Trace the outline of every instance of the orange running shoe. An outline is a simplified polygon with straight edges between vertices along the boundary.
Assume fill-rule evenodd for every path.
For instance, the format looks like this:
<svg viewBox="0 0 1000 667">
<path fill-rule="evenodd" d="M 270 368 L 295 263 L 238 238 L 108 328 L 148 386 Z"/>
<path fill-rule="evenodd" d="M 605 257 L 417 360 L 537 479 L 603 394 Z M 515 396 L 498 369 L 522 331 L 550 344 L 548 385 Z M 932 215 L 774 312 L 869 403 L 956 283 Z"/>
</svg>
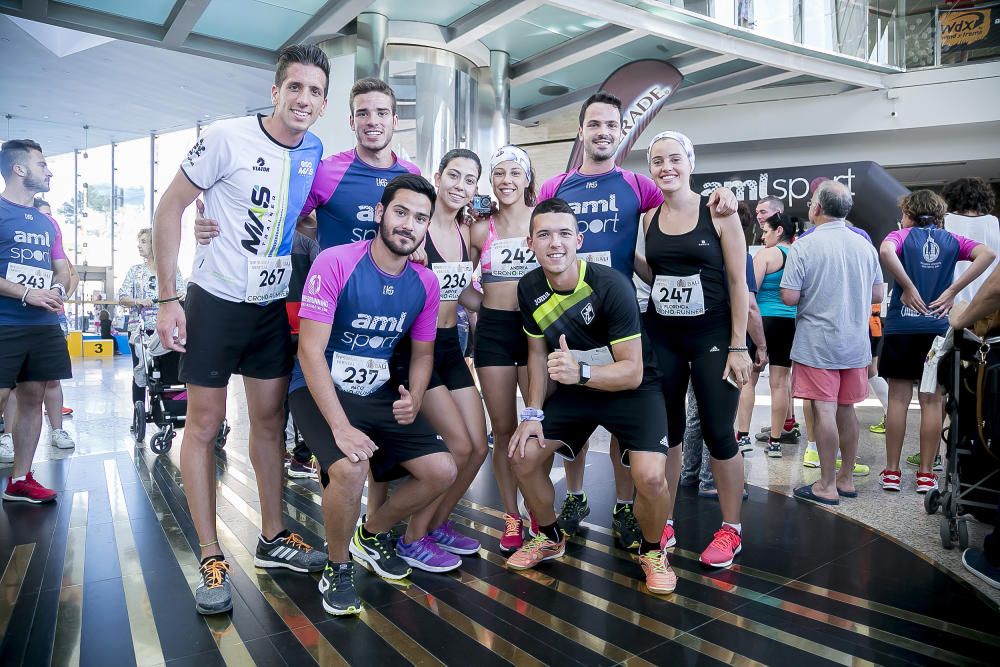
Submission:
<svg viewBox="0 0 1000 667">
<path fill-rule="evenodd" d="M 507 566 L 513 569 L 520 570 L 529 569 L 546 560 L 562 557 L 565 552 L 565 536 L 556 543 L 542 533 L 539 533 L 507 559 Z"/>
<path fill-rule="evenodd" d="M 646 586 L 650 592 L 658 594 L 672 593 L 675 589 L 677 584 L 677 577 L 671 568 L 667 560 L 667 552 L 663 550 L 645 552 L 639 556 L 639 563 L 646 577 Z"/>
</svg>

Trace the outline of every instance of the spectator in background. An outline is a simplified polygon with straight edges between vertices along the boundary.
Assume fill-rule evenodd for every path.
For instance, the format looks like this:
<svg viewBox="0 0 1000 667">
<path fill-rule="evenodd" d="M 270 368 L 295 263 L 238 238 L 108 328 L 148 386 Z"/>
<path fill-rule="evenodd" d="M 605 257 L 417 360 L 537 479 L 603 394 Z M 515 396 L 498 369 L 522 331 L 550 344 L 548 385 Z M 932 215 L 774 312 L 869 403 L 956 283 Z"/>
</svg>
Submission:
<svg viewBox="0 0 1000 667">
<path fill-rule="evenodd" d="M 949 232 L 982 243 L 1000 257 L 1000 221 L 992 214 L 995 204 L 995 196 L 991 187 L 984 179 L 976 177 L 967 177 L 952 181 L 945 185 L 942 195 L 947 204 L 949 213 L 944 217 L 944 229 Z M 956 297 L 956 302 L 969 302 L 983 285 L 991 271 L 987 271 L 960 291 Z M 969 268 L 968 262 L 960 261 L 955 268 L 955 279 Z M 997 268 L 999 260 L 995 258 L 991 270 Z"/>
<path fill-rule="evenodd" d="M 925 358 L 936 336 L 944 334 L 949 326 L 946 317 L 957 294 L 987 269 L 997 255 L 982 244 L 942 229 L 947 206 L 941 197 L 928 190 L 919 190 L 901 199 L 902 229 L 891 232 L 881 244 L 880 254 L 882 261 L 895 281 L 894 293 L 886 316 L 881 371 L 889 383 L 889 400 L 886 437 L 886 466 L 880 476 L 883 490 L 899 491 L 901 482 L 900 459 L 906 427 L 906 415 L 912 396 L 912 384 L 921 380 Z M 939 449 L 943 417 L 942 393 L 939 389 L 932 394 L 918 392 L 921 413 L 919 466 L 916 475 L 916 491 L 923 494 L 937 488 L 937 478 L 931 468 Z M 956 277 L 955 267 L 960 261 L 973 263 Z"/>
<path fill-rule="evenodd" d="M 867 369 L 871 361 L 868 325 L 871 303 L 882 301 L 883 281 L 877 253 L 872 245 L 848 228 L 845 220 L 854 202 L 846 186 L 835 181 L 825 181 L 818 186 L 809 203 L 809 219 L 815 225 L 814 232 L 793 244 L 788 254 L 780 287 L 782 300 L 788 306 L 797 305 L 796 330 L 790 357 L 793 362 L 793 395 L 811 401 L 813 406 L 813 425 L 820 458 L 821 478 L 813 484 L 796 488 L 793 493 L 798 499 L 830 505 L 839 505 L 839 497 L 857 497 L 852 475 L 859 441 L 859 426 L 853 406 L 868 396 Z M 838 475 L 836 467 L 838 443 L 843 457 L 843 466 Z"/>
</svg>

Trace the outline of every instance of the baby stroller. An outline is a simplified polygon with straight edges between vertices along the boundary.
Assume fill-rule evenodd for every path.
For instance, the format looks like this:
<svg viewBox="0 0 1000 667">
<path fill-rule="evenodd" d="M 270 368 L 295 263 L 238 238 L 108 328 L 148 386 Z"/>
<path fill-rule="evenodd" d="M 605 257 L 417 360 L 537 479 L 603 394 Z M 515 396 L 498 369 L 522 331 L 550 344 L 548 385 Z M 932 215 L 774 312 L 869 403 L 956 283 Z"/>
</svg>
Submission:
<svg viewBox="0 0 1000 667">
<path fill-rule="evenodd" d="M 165 349 L 155 333 L 149 335 L 139 331 L 134 334 L 131 340 L 139 361 L 134 370 L 135 384 L 146 389 L 145 401 L 135 401 L 133 415 L 132 432 L 137 442 L 144 442 L 147 423 L 154 423 L 159 429 L 150 439 L 150 449 L 158 455 L 170 451 L 177 429 L 184 427 L 186 415 L 187 397 L 186 387 L 178 381 L 178 372 L 180 353 Z M 215 439 L 215 449 L 220 452 L 224 447 L 231 428 L 224 419 Z"/>
<path fill-rule="evenodd" d="M 944 433 L 947 456 L 941 489 L 930 491 L 925 497 L 925 509 L 929 515 L 942 510 L 939 529 L 942 546 L 950 550 L 955 543 L 963 550 L 969 545 L 968 514 L 985 521 L 993 521 L 1000 495 L 1000 336 L 981 338 L 969 330 L 953 331 L 953 346 L 941 360 L 938 377 L 946 392 L 946 409 L 950 423 Z"/>
</svg>

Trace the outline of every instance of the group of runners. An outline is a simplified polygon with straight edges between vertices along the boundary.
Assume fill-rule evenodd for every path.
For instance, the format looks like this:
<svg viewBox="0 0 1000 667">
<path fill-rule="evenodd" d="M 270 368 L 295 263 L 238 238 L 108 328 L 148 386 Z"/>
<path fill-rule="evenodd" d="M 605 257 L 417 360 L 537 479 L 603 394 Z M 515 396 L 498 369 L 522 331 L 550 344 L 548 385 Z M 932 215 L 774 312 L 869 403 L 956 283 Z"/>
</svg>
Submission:
<svg viewBox="0 0 1000 667">
<path fill-rule="evenodd" d="M 589 97 L 579 112 L 583 165 L 538 187 L 528 153 L 513 144 L 500 147 L 485 161 L 465 148 L 445 153 L 430 181 L 391 150 L 397 115 L 395 94 L 381 79 L 360 79 L 351 89 L 349 122 L 357 138 L 355 148 L 323 158 L 323 145 L 308 129 L 327 109 L 329 63 L 320 48 L 296 44 L 281 51 L 271 92 L 274 113 L 219 121 L 204 130 L 155 210 L 152 234 L 157 283 L 157 331 L 165 347 L 181 353 L 180 378 L 188 385 L 188 409 L 180 456 L 187 501 L 199 542 L 201 579 L 194 595 L 198 612 L 213 615 L 233 608 L 228 566 L 216 534 L 215 436 L 225 415 L 230 377 L 243 375 L 250 426 L 249 446 L 260 498 L 261 530 L 253 564 L 321 574 L 319 588 L 327 613 L 358 614 L 363 607 L 354 583 L 356 559 L 386 579 L 403 579 L 415 568 L 439 573 L 455 569 L 481 546 L 448 519 L 489 455 L 486 415 L 493 431 L 492 465 L 506 517 L 501 543 L 511 568 L 527 569 L 564 554 L 566 542 L 590 513 L 583 477 L 588 440 L 599 425 L 610 431 L 617 500 L 611 514 L 614 534 L 624 548 L 635 550 L 649 591 L 669 594 L 678 583 L 666 553 L 676 542 L 672 504 L 680 473 L 686 392 L 692 387 L 718 491 L 722 522 L 700 559 L 706 566 L 728 567 L 741 550 L 744 459 L 733 429 L 741 392 L 755 370 L 747 335 L 753 271 L 733 192 L 723 188 L 707 195 L 691 190 L 696 150 L 681 132 L 660 132 L 648 144 L 649 176 L 620 169 L 614 157 L 622 136 L 622 102 L 604 91 Z M 286 528 L 281 503 L 286 403 L 301 436 L 319 463 L 326 544 L 325 552 Z M 39 327 L 49 327 L 64 285 L 64 258 L 53 221 L 24 217 L 34 239 L 51 238 L 50 263 L 30 272 L 45 284 L 28 290 L 9 278 L 0 282 L 0 323 L 16 322 L 27 346 L 28 306 Z M 285 302 L 293 276 L 293 241 L 312 217 L 321 251 L 301 279 L 294 339 Z M 201 196 L 205 203 L 195 231 L 200 241 L 182 305 L 176 277 L 182 213 Z M 473 359 L 482 394 L 465 361 L 457 329 L 459 306 L 477 314 Z M 472 216 L 470 206 L 485 168 L 495 201 L 490 214 Z M 568 492 L 558 512 L 550 471 L 557 453 L 565 459 Z M 767 267 L 784 263 L 778 252 L 790 231 L 772 220 Z M 647 307 L 641 313 L 632 274 L 652 286 Z M 37 376 L 33 350 L 16 379 L 28 386 Z M 3 201 L 5 221 L 20 214 L 21 201 Z M 29 478 L 30 455 L 13 472 Z M 526 521 L 517 507 L 519 491 L 530 514 Z M 358 520 L 367 483 L 367 512 Z M 788 317 L 777 305 L 771 317 Z"/>
</svg>

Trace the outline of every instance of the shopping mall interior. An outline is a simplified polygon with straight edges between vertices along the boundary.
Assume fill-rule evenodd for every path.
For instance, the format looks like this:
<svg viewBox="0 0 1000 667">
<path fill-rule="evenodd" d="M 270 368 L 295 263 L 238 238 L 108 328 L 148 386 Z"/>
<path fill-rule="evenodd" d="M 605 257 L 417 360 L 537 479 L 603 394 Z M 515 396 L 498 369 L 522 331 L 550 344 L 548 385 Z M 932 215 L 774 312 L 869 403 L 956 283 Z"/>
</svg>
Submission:
<svg viewBox="0 0 1000 667">
<path fill-rule="evenodd" d="M 1000 592 L 963 567 L 963 549 L 983 547 L 1000 493 L 997 456 L 983 456 L 954 489 L 955 504 L 926 503 L 904 462 L 902 492 L 885 493 L 877 472 L 885 463 L 887 436 L 868 430 L 885 416 L 875 393 L 857 405 L 860 460 L 871 472 L 855 478 L 859 495 L 832 508 L 798 501 L 792 489 L 816 481 L 821 471 L 802 465 L 806 434 L 771 459 L 760 442 L 743 458 L 748 495 L 743 504 L 744 550 L 729 569 L 705 569 L 698 554 L 717 529 L 720 503 L 690 487 L 677 488 L 677 543 L 668 556 L 680 583 L 669 596 L 648 592 L 635 558 L 616 541 L 611 509 L 617 498 L 606 430 L 593 436 L 585 480 L 592 512 L 567 543 L 565 556 L 530 570 L 510 570 L 500 547 L 506 516 L 491 466 L 487 461 L 451 515 L 455 526 L 482 546 L 445 575 L 420 571 L 399 582 L 358 571 L 359 616 L 331 617 L 317 591 L 318 575 L 254 567 L 262 511 L 249 444 L 250 423 L 243 382 L 233 379 L 225 409 L 228 433 L 215 452 L 218 540 L 230 563 L 233 612 L 201 616 L 194 611 L 200 545 L 181 472 L 181 437 L 163 437 L 147 412 L 136 423 L 127 317 L 118 297 L 130 266 L 142 263 L 136 235 L 147 228 L 189 150 L 214 122 L 271 113 L 277 54 L 289 44 L 316 44 L 330 60 L 328 107 L 311 130 L 324 143 L 323 157 L 355 147 L 349 94 L 356 79 L 374 76 L 389 83 L 399 106 L 391 151 L 429 176 L 449 149 L 468 148 L 484 159 L 508 142 L 524 149 L 538 184 L 575 166 L 581 104 L 599 90 L 622 90 L 624 139 L 615 160 L 622 168 L 647 176 L 650 140 L 664 130 L 684 132 L 697 150 L 694 191 L 728 188 L 750 210 L 767 195 L 780 198 L 789 214 L 807 220 L 817 179 L 843 182 L 854 196 L 855 223 L 877 244 L 901 222 L 897 197 L 923 188 L 938 193 L 955 178 L 979 177 L 1000 197 L 1000 2 L 951 0 L 245 0 L 0 0 L 0 137 L 38 141 L 52 176 L 46 199 L 81 283 L 65 302 L 73 372 L 62 384 L 71 449 L 52 446 L 46 421 L 32 467 L 39 480 L 60 494 L 55 504 L 4 503 L 0 515 L 0 665 L 19 665 L 594 664 L 995 664 L 1000 645 Z M 282 512 L 288 528 L 319 549 L 326 539 L 319 479 L 283 477 Z M 184 212 L 177 266 L 188 276 L 196 254 L 193 205 Z M 765 369 L 752 407 L 751 438 L 771 423 L 771 398 Z M 921 415 L 916 397 L 907 412 L 903 455 L 917 453 Z M 568 485 L 559 461 L 551 471 L 558 506 Z M 111 317 L 111 341 L 99 330 L 103 311 Z M 492 194 L 489 173 L 481 174 L 479 193 Z M 751 246 L 759 241 L 755 219 L 746 231 Z"/>
</svg>

